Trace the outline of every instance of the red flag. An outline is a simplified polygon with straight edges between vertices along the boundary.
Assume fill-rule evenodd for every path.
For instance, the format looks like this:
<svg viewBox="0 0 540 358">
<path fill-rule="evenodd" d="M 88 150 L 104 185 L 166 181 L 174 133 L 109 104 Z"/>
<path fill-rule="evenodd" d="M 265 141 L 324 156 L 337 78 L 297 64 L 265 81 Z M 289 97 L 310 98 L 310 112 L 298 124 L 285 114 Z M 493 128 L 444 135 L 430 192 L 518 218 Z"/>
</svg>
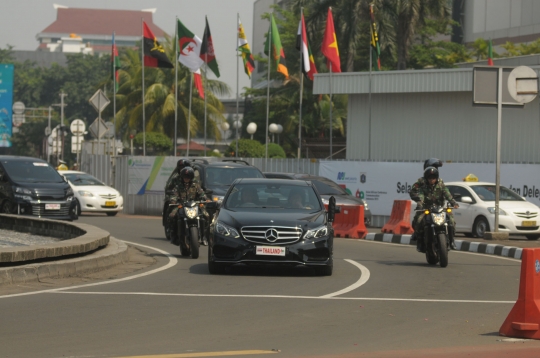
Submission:
<svg viewBox="0 0 540 358">
<path fill-rule="evenodd" d="M 145 22 L 143 20 L 143 32 L 144 62 L 144 66 L 151 67 L 174 68 L 174 67 L 166 55 L 163 46 L 159 42 Z"/>
<path fill-rule="evenodd" d="M 309 79 L 313 81 L 315 72 L 316 74 L 317 72 L 314 61 L 308 41 L 307 35 L 304 18 L 302 13 L 298 29 L 296 46 L 300 53 L 302 65 L 302 71 Z"/>
<path fill-rule="evenodd" d="M 489 40 L 488 49 L 488 57 L 487 62 L 488 66 L 494 66 L 493 60 L 493 56 L 492 43 L 491 39 Z"/>
<path fill-rule="evenodd" d="M 323 55 L 327 58 L 327 62 L 329 69 L 332 64 L 331 72 L 341 72 L 340 60 L 338 46 L 334 26 L 333 18 L 331 8 L 328 9 L 327 23 L 324 35 L 322 47 L 322 51 Z"/>
<path fill-rule="evenodd" d="M 199 93 L 199 96 L 204 99 L 205 93 L 204 95 L 204 90 L 202 82 L 200 69 L 195 72 L 193 72 L 194 78 L 194 83 Z"/>
</svg>

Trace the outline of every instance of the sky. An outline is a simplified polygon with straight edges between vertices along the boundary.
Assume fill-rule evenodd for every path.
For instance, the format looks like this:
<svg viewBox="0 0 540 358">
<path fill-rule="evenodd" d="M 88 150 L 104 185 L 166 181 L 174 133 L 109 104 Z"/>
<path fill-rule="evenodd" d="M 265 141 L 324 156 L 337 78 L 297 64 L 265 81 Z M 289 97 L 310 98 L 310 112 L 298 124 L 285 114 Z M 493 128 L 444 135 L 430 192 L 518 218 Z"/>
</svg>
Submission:
<svg viewBox="0 0 540 358">
<path fill-rule="evenodd" d="M 2 11 L 0 11 L 0 48 L 5 49 L 9 45 L 14 46 L 14 50 L 34 50 L 39 46 L 35 36 L 56 20 L 56 11 L 53 4 L 76 8 L 116 9 L 129 10 L 157 9 L 152 18 L 154 23 L 170 35 L 174 34 L 176 16 L 191 31 L 202 38 L 205 25 L 205 14 L 208 19 L 221 75 L 219 79 L 229 85 L 231 89 L 231 98 L 236 98 L 237 76 L 236 64 L 237 12 L 246 31 L 247 39 L 251 46 L 252 40 L 253 6 L 255 0 L 155 0 L 151 1 L 131 0 L 59 0 L 55 1 L 43 0 L 2 0 Z M 244 71 L 240 60 L 239 75 L 239 89 L 241 94 L 243 87 L 250 87 L 250 81 Z M 209 78 L 216 78 L 209 71 Z"/>
</svg>

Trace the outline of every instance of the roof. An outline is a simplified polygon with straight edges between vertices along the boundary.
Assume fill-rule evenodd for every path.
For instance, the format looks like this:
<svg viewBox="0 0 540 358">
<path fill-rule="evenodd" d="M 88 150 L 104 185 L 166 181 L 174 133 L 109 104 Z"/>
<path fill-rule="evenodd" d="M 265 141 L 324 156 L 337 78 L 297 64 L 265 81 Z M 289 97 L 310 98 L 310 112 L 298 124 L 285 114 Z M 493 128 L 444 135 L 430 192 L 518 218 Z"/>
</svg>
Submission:
<svg viewBox="0 0 540 358">
<path fill-rule="evenodd" d="M 205 146 L 193 141 L 190 141 L 190 150 L 199 151 L 203 151 L 206 149 L 207 151 L 211 151 L 211 149 Z M 187 143 L 185 143 L 178 146 L 177 149 L 183 150 L 187 150 Z"/>
<path fill-rule="evenodd" d="M 20 156 L 4 155 L 0 155 L 0 161 L 27 161 L 42 162 L 46 162 L 45 160 L 37 158 L 32 157 Z"/>
<path fill-rule="evenodd" d="M 236 184 L 259 184 L 284 185 L 307 186 L 311 186 L 307 181 L 299 180 L 281 179 L 259 178 L 238 178 Z"/>
<path fill-rule="evenodd" d="M 141 21 L 144 20 L 156 37 L 160 38 L 164 37 L 165 32 L 153 23 L 153 13 L 146 11 L 122 10 L 89 9 L 79 8 L 57 8 L 57 20 L 43 30 L 40 34 L 69 34 L 74 33 L 80 36 L 89 34 L 94 35 L 111 35 L 114 31 L 116 36 L 142 36 L 142 26 Z"/>
</svg>

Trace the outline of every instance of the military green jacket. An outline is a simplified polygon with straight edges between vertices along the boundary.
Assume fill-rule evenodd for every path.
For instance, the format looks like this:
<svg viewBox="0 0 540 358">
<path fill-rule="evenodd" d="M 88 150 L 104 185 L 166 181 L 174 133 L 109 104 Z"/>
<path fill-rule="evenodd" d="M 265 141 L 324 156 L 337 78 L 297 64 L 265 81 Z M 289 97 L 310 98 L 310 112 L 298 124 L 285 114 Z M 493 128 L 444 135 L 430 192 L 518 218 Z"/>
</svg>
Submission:
<svg viewBox="0 0 540 358">
<path fill-rule="evenodd" d="M 181 183 L 175 183 L 174 187 L 174 191 L 173 198 L 176 200 L 183 201 L 192 200 L 203 201 L 207 200 L 206 196 L 204 191 L 198 183 L 191 182 L 193 183 L 187 188 Z M 178 181 L 181 179 L 178 177 Z"/>
<path fill-rule="evenodd" d="M 435 204 L 436 205 L 442 206 L 445 200 L 450 202 L 453 207 L 456 203 L 447 187 L 445 185 L 442 179 L 438 179 L 437 183 L 431 187 L 423 177 L 418 179 L 416 183 L 412 187 L 410 191 L 410 195 L 411 199 L 417 202 L 422 202 L 424 207 L 430 207 Z"/>
</svg>

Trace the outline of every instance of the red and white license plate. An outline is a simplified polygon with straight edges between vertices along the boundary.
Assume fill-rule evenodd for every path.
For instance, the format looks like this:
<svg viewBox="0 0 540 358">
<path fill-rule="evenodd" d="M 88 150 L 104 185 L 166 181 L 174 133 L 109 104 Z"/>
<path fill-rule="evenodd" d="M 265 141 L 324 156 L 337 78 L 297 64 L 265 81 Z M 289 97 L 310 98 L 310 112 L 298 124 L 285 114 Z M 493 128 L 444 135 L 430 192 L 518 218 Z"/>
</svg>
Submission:
<svg viewBox="0 0 540 358">
<path fill-rule="evenodd" d="M 269 246 L 256 246 L 256 255 L 260 255 L 279 256 L 285 256 L 285 247 Z"/>
<path fill-rule="evenodd" d="M 60 210 L 60 206 L 62 205 L 58 204 L 45 204 L 45 210 Z"/>
</svg>

